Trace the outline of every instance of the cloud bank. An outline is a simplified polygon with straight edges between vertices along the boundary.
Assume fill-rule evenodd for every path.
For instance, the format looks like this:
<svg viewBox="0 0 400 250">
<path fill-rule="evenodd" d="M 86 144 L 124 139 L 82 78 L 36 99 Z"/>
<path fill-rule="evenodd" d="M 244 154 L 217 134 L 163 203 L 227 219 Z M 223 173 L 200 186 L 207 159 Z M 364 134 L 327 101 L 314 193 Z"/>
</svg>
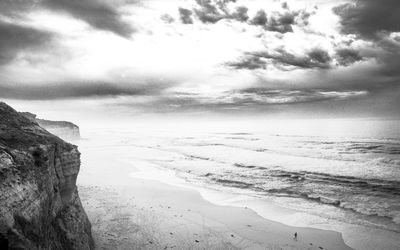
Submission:
<svg viewBox="0 0 400 250">
<path fill-rule="evenodd" d="M 112 32 L 123 37 L 129 37 L 135 30 L 131 25 L 123 21 L 121 13 L 115 8 L 116 2 L 114 1 L 106 2 L 108 1 L 84 0 L 44 0 L 39 2 L 43 7 L 58 12 L 63 12 L 73 16 L 78 19 L 86 22 L 95 28 Z"/>
<path fill-rule="evenodd" d="M 389 114 L 396 113 L 400 91 L 400 33 L 399 20 L 400 4 L 394 0 L 375 1 L 371 0 L 310 1 L 220 0 L 177 0 L 171 1 L 151 0 L 145 1 L 123 0 L 33 0 L 19 1 L 5 0 L 0 2 L 0 97 L 21 100 L 69 100 L 97 98 L 100 103 L 102 98 L 115 99 L 116 105 L 125 105 L 119 101 L 129 99 L 127 106 L 136 105 L 147 110 L 167 110 L 172 112 L 192 109 L 210 111 L 231 109 L 246 111 L 250 108 L 259 112 L 266 112 L 273 106 L 284 106 L 289 109 L 306 105 L 321 104 L 329 113 L 332 106 L 338 106 L 338 110 L 371 105 L 371 115 L 382 115 L 387 108 Z"/>
<path fill-rule="evenodd" d="M 45 48 L 46 44 L 50 43 L 52 39 L 54 34 L 41 30 L 33 28 L 21 26 L 13 23 L 3 22 L 0 19 L 0 65 L 5 64 L 12 60 L 16 57 L 21 53 L 27 53 Z"/>
</svg>

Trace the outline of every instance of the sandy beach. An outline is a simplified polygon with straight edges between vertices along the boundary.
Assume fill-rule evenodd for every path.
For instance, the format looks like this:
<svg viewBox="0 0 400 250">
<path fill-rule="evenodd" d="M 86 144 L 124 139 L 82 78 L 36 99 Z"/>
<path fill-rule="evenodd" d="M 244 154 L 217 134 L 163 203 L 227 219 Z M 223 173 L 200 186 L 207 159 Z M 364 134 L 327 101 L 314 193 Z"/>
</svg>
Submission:
<svg viewBox="0 0 400 250">
<path fill-rule="evenodd" d="M 139 178 L 144 174 L 139 174 L 135 177 L 135 172 L 139 172 L 138 168 L 132 164 L 118 160 L 118 156 L 107 153 L 107 148 L 81 148 L 82 156 L 82 166 L 78 181 L 78 186 L 83 205 L 92 223 L 93 235 L 98 249 L 351 249 L 344 243 L 340 233 L 332 231 L 287 226 L 283 224 L 265 219 L 252 210 L 246 207 L 219 206 L 204 200 L 200 193 L 193 189 L 168 184 L 147 178 Z M 293 239 L 296 231 L 298 235 L 298 240 Z"/>
</svg>

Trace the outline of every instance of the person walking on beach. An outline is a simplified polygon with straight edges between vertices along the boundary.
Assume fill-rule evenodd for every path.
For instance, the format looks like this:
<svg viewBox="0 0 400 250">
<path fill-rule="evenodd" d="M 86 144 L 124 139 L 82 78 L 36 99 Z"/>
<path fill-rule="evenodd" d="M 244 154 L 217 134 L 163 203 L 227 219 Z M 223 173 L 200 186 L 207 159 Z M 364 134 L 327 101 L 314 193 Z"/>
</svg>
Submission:
<svg viewBox="0 0 400 250">
<path fill-rule="evenodd" d="M 297 232 L 295 232 L 294 237 L 294 238 L 297 242 Z"/>
</svg>

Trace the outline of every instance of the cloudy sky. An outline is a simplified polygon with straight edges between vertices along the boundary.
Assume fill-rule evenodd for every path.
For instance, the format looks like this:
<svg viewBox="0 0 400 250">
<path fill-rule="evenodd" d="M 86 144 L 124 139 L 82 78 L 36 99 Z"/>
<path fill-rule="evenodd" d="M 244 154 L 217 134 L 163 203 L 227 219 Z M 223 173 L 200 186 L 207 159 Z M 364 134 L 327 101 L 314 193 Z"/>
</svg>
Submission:
<svg viewBox="0 0 400 250">
<path fill-rule="evenodd" d="M 8 102 L 56 109 L 67 106 L 72 110 L 78 109 L 99 110 L 112 108 L 135 112 L 164 113 L 200 112 L 215 113 L 329 115 L 351 117 L 400 117 L 400 0 L 287 0 L 107 0 L 0 0 L 0 98 Z"/>
</svg>

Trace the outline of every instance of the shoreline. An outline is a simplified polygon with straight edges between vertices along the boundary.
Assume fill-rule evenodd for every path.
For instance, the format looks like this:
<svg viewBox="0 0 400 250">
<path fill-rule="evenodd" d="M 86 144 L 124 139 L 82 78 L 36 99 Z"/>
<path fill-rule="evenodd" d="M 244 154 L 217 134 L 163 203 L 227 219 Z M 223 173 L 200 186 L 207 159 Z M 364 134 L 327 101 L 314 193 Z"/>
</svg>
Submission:
<svg viewBox="0 0 400 250">
<path fill-rule="evenodd" d="M 146 167 L 139 163 L 136 167 L 136 171 L 130 174 L 131 177 L 158 181 L 166 184 L 189 189 L 197 191 L 202 197 L 205 200 L 219 206 L 229 206 L 241 208 L 247 208 L 253 210 L 256 214 L 265 219 L 294 227 L 305 227 L 323 230 L 330 230 L 341 233 L 344 242 L 350 247 L 354 249 L 368 249 L 372 250 L 379 249 L 385 249 L 389 250 L 397 248 L 398 238 L 398 233 L 393 232 L 377 228 L 367 228 L 366 226 L 346 223 L 333 219 L 324 219 L 319 216 L 300 211 L 282 206 L 274 202 L 267 197 L 254 197 L 244 194 L 231 193 L 225 190 L 207 188 L 188 182 L 176 175 L 174 171 L 147 163 Z M 134 165 L 126 160 L 126 164 Z"/>
<path fill-rule="evenodd" d="M 166 249 L 170 248 L 181 249 L 191 248 L 196 249 L 325 249 L 351 249 L 344 242 L 340 233 L 333 231 L 302 227 L 294 227 L 264 218 L 251 209 L 215 204 L 204 199 L 199 191 L 189 188 L 179 187 L 134 175 L 145 172 L 138 171 L 143 166 L 137 162 L 133 164 L 118 160 L 116 156 L 107 155 L 107 149 L 91 148 L 81 148 L 83 160 L 80 176 L 78 182 L 83 204 L 92 223 L 94 236 L 99 248 L 104 249 L 114 244 L 117 249 L 128 249 L 132 244 L 139 249 Z M 294 232 L 298 232 L 298 240 L 293 240 Z"/>
</svg>

